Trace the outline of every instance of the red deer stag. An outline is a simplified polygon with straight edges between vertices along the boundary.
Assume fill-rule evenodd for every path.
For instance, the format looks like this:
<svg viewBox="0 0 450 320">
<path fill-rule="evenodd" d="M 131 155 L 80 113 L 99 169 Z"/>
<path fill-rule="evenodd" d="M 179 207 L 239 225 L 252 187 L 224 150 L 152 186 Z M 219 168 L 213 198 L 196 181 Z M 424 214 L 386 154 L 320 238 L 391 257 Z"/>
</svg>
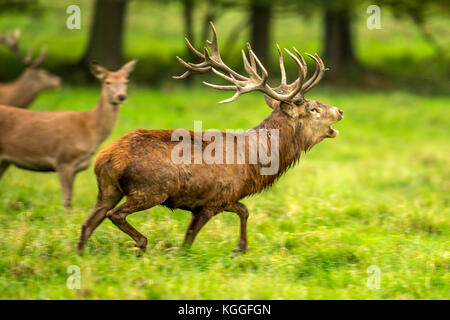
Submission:
<svg viewBox="0 0 450 320">
<path fill-rule="evenodd" d="M 62 111 L 56 112 L 41 112 L 4 106 L 0 106 L 0 178 L 11 163 L 20 168 L 35 171 L 58 171 L 63 193 L 64 206 L 69 208 L 71 204 L 73 182 L 76 174 L 88 168 L 91 158 L 100 144 L 109 136 L 114 127 L 120 106 L 126 98 L 127 86 L 127 78 L 137 61 L 133 60 L 116 72 L 109 71 L 94 61 L 91 65 L 91 72 L 102 81 L 101 95 L 98 104 L 93 110 L 85 112 Z"/>
<path fill-rule="evenodd" d="M 17 29 L 12 34 L 4 36 L 0 36 L 0 43 L 10 48 L 19 61 L 27 67 L 17 79 L 8 83 L 0 83 L 0 105 L 5 105 L 26 108 L 30 105 L 40 92 L 50 89 L 56 88 L 61 85 L 61 79 L 57 76 L 56 76 L 39 67 L 46 61 L 47 53 L 46 48 L 42 49 L 40 56 L 33 60 L 30 51 L 25 55 L 20 52 L 18 45 L 20 33 Z"/>
<path fill-rule="evenodd" d="M 132 213 L 150 208 L 157 205 L 162 205 L 171 209 L 180 208 L 192 212 L 192 218 L 185 234 L 183 246 L 190 247 L 199 231 L 212 217 L 221 212 L 228 211 L 236 213 L 240 219 L 240 240 L 235 251 L 247 251 L 247 219 L 249 215 L 246 207 L 239 200 L 271 186 L 288 168 L 297 162 L 302 151 L 306 151 L 325 138 L 337 136 L 337 131 L 330 126 L 342 118 L 343 112 L 337 108 L 304 98 L 304 94 L 317 84 L 321 79 L 325 70 L 324 64 L 318 56 L 309 55 L 317 64 L 315 73 L 308 81 L 304 81 L 307 74 L 306 64 L 299 52 L 294 49 L 299 58 L 286 50 L 298 66 L 298 77 L 294 82 L 287 84 L 282 54 L 278 47 L 282 74 L 280 87 L 272 88 L 267 83 L 268 73 L 248 44 L 250 63 L 243 50 L 243 63 L 249 77 L 239 74 L 223 63 L 219 53 L 215 28 L 211 22 L 213 40 L 207 42 L 212 53 L 205 48 L 202 53 L 193 48 L 186 38 L 188 47 L 204 61 L 198 64 L 188 63 L 177 57 L 181 64 L 189 70 L 175 79 L 182 79 L 193 73 L 206 73 L 211 71 L 233 84 L 228 86 L 205 84 L 216 89 L 237 91 L 233 97 L 222 102 L 234 101 L 239 95 L 253 91 L 259 91 L 265 94 L 267 104 L 273 109 L 272 114 L 253 130 L 278 130 L 279 166 L 273 175 L 261 173 L 267 163 L 206 163 L 202 161 L 195 163 L 194 154 L 187 152 L 190 163 L 181 163 L 172 159 L 179 142 L 173 140 L 174 130 L 135 130 L 118 139 L 99 153 L 95 165 L 95 171 L 98 183 L 98 199 L 95 209 L 82 226 L 78 250 L 81 253 L 85 243 L 95 229 L 107 217 L 122 231 L 135 240 L 138 255 L 145 251 L 148 240 L 126 221 L 126 217 Z M 204 153 L 211 143 L 204 139 L 208 131 L 198 133 L 186 130 L 190 139 L 201 140 L 200 147 Z M 244 137 L 246 155 L 254 141 L 245 133 L 231 133 L 232 139 Z M 215 139 L 225 137 L 229 132 L 216 132 Z M 224 147 L 215 150 L 216 154 L 226 153 Z M 125 195 L 127 200 L 122 204 L 114 208 Z M 277 147 L 270 142 L 266 150 Z M 237 151 L 233 146 L 231 153 L 235 158 Z"/>
</svg>

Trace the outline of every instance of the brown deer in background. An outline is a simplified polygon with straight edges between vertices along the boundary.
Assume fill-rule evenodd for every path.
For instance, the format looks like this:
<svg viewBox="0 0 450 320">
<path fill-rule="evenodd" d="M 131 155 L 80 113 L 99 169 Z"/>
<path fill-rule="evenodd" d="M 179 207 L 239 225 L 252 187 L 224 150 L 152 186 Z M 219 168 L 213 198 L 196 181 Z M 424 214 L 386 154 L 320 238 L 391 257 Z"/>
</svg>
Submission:
<svg viewBox="0 0 450 320">
<path fill-rule="evenodd" d="M 308 81 L 304 81 L 307 74 L 307 66 L 300 53 L 294 49 L 299 58 L 286 50 L 298 66 L 298 77 L 294 82 L 287 84 L 282 54 L 278 47 L 282 75 L 280 87 L 272 88 L 267 83 L 268 73 L 248 44 L 250 63 L 243 50 L 243 61 L 248 77 L 239 74 L 224 64 L 219 53 L 215 28 L 211 23 L 213 34 L 212 42 L 208 41 L 211 53 L 205 48 L 202 53 L 193 48 L 187 39 L 187 44 L 195 54 L 204 61 L 198 64 L 188 63 L 177 57 L 180 62 L 188 69 L 182 76 L 174 78 L 182 79 L 193 73 L 206 73 L 211 71 L 233 84 L 226 86 L 204 83 L 216 89 L 237 91 L 233 97 L 222 102 L 234 101 L 239 95 L 253 91 L 259 91 L 265 94 L 266 102 L 274 111 L 254 130 L 279 130 L 279 167 L 275 174 L 265 176 L 261 172 L 265 164 L 261 163 L 250 164 L 194 163 L 175 163 L 172 157 L 174 148 L 180 143 L 173 140 L 173 130 L 135 130 L 118 139 L 99 153 L 95 165 L 95 172 L 98 183 L 98 199 L 94 211 L 83 224 L 78 249 L 80 254 L 85 243 L 95 229 L 107 217 L 122 231 L 135 240 L 138 254 L 146 249 L 147 239 L 126 221 L 126 216 L 161 204 L 171 209 L 180 208 L 192 212 L 192 218 L 185 235 L 184 246 L 190 247 L 201 228 L 215 215 L 224 211 L 235 212 L 240 218 L 240 240 L 236 251 L 245 251 L 247 247 L 247 219 L 249 215 L 246 207 L 239 200 L 271 186 L 287 169 L 297 162 L 302 151 L 306 151 L 325 138 L 337 136 L 337 132 L 330 125 L 342 119 L 343 113 L 340 109 L 304 98 L 304 94 L 316 85 L 322 79 L 325 69 L 322 60 L 317 56 L 308 55 L 317 63 L 315 74 Z M 252 141 L 246 133 L 233 133 L 233 138 L 245 138 L 245 151 L 247 155 Z M 188 131 L 191 138 L 203 140 L 200 145 L 203 151 L 211 144 L 204 141 L 203 137 L 197 138 L 195 132 Z M 127 200 L 121 205 L 114 208 L 125 195 Z M 237 158 L 237 150 L 232 147 L 233 157 Z M 224 136 L 230 132 L 215 132 Z M 277 147 L 269 144 L 268 149 Z M 225 145 L 222 150 L 216 152 L 225 152 Z"/>
<path fill-rule="evenodd" d="M 26 108 L 31 104 L 38 94 L 46 90 L 56 88 L 61 85 L 61 79 L 57 76 L 50 73 L 39 67 L 45 62 L 47 55 L 47 50 L 43 48 L 39 57 L 33 60 L 30 51 L 25 55 L 20 52 L 18 44 L 20 35 L 20 31 L 16 30 L 12 34 L 4 36 L 0 36 L 0 43 L 10 48 L 19 61 L 27 67 L 17 79 L 8 83 L 0 83 L 0 105 L 5 105 Z"/>
<path fill-rule="evenodd" d="M 41 112 L 4 106 L 0 106 L 0 179 L 10 164 L 23 169 L 35 171 L 58 171 L 63 193 L 64 207 L 71 207 L 72 189 L 75 175 L 89 167 L 91 158 L 100 144 L 109 136 L 113 129 L 118 115 L 119 107 L 126 99 L 128 76 L 134 67 L 136 59 L 124 65 L 119 71 L 109 71 L 94 61 L 91 65 L 92 73 L 103 83 L 99 102 L 93 110 L 85 112 L 62 111 L 56 112 Z"/>
</svg>

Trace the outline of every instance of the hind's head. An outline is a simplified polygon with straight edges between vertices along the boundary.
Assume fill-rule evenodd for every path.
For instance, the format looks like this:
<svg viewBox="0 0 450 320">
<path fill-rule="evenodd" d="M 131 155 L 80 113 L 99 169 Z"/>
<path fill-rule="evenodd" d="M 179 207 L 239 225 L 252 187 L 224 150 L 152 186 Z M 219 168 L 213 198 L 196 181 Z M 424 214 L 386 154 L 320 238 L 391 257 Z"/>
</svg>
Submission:
<svg viewBox="0 0 450 320">
<path fill-rule="evenodd" d="M 102 92 L 109 103 L 113 105 L 118 105 L 122 104 L 125 100 L 127 96 L 128 81 L 128 77 L 138 60 L 133 60 L 123 65 L 118 71 L 110 71 L 105 68 L 95 61 L 91 62 L 91 70 L 92 74 L 100 80 L 102 84 Z"/>
</svg>

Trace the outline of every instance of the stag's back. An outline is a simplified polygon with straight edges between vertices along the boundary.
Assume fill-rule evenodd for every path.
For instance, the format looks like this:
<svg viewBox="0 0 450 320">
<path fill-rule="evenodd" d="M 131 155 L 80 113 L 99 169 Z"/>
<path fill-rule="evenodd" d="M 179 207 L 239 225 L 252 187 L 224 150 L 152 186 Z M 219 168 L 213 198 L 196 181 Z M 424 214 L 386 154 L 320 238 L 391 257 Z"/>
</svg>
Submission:
<svg viewBox="0 0 450 320">
<path fill-rule="evenodd" d="M 193 160 L 189 163 L 178 164 L 173 161 L 172 150 L 180 142 L 171 140 L 173 130 L 146 130 L 140 129 L 131 132 L 117 140 L 100 152 L 95 162 L 95 172 L 100 184 L 104 180 L 111 182 L 126 195 L 139 192 L 142 196 L 155 194 L 166 195 L 167 199 L 164 205 L 173 208 L 193 208 L 200 207 L 208 202 L 210 205 L 225 206 L 236 201 L 243 196 L 242 192 L 246 188 L 249 166 L 233 164 L 195 164 Z M 236 179 L 237 175 L 242 179 Z"/>
</svg>

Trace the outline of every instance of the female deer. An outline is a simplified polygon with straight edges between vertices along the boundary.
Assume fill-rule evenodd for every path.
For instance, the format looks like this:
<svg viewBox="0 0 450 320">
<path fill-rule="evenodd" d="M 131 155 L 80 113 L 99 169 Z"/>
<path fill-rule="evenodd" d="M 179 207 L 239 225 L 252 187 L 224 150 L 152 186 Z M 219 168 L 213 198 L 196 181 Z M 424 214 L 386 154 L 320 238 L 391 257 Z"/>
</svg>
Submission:
<svg viewBox="0 0 450 320">
<path fill-rule="evenodd" d="M 126 98 L 128 76 L 137 61 L 133 60 L 116 71 L 109 71 L 94 61 L 90 67 L 94 75 L 102 81 L 102 88 L 99 101 L 95 109 L 85 112 L 62 111 L 54 112 L 40 112 L 0 105 L 0 178 L 11 164 L 24 169 L 35 171 L 58 171 L 63 193 L 64 206 L 68 208 L 71 206 L 72 188 L 75 176 L 79 172 L 89 168 L 90 160 L 98 147 L 111 133 L 115 125 L 120 106 Z"/>
</svg>

